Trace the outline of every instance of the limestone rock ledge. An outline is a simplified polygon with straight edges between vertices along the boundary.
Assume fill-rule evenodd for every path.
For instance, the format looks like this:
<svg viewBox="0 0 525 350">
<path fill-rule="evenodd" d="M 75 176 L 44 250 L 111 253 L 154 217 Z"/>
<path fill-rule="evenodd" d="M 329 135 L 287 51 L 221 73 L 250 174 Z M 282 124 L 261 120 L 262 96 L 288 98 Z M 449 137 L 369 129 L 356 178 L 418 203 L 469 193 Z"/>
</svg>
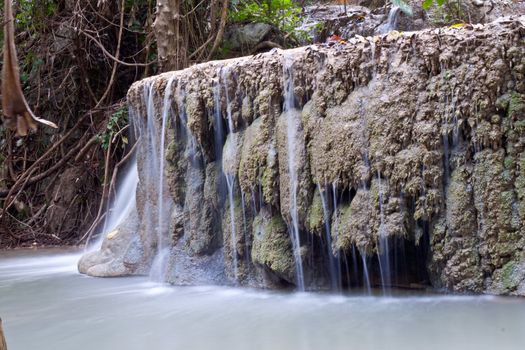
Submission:
<svg viewBox="0 0 525 350">
<path fill-rule="evenodd" d="M 330 244 L 334 255 L 351 257 L 356 251 L 367 258 L 377 255 L 381 234 L 386 236 L 390 245 L 408 244 L 424 258 L 417 260 L 433 287 L 461 293 L 525 294 L 525 16 L 514 18 L 502 18 L 490 24 L 389 34 L 366 38 L 358 36 L 330 47 L 319 45 L 197 65 L 178 72 L 170 72 L 136 82 L 128 92 L 128 101 L 134 116 L 134 125 L 143 125 L 141 140 L 159 146 L 166 100 L 171 112 L 166 128 L 165 157 L 166 198 L 173 202 L 164 218 L 169 222 L 169 246 L 194 258 L 223 264 L 224 276 L 219 271 L 208 281 L 235 280 L 240 284 L 267 285 L 269 275 L 273 282 L 295 283 L 291 243 L 281 228 L 292 223 L 290 168 L 297 174 L 297 212 L 305 274 L 310 285 L 321 284 L 327 268 L 318 248 Z M 152 224 L 137 230 L 143 249 L 143 264 L 148 264 L 158 243 Z M 154 190 L 147 175 L 150 153 L 142 146 L 138 158 L 141 194 Z M 291 62 L 293 111 L 283 112 L 285 92 L 285 62 Z M 287 136 L 292 121 L 295 164 L 289 165 Z M 138 200 L 138 216 L 143 222 L 148 214 Z M 232 187 L 233 207 L 228 204 L 227 179 Z M 154 138 L 143 135 L 148 124 Z M 221 250 L 223 258 L 211 258 Z M 210 264 L 195 263 L 196 268 Z"/>
</svg>

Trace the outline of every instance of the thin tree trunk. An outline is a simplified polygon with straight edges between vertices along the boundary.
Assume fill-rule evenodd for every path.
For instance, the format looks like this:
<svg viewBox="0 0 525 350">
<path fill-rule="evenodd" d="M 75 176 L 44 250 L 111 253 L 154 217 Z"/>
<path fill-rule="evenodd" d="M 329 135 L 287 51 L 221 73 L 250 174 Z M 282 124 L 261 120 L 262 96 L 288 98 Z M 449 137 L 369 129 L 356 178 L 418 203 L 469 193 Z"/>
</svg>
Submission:
<svg viewBox="0 0 525 350">
<path fill-rule="evenodd" d="M 213 45 L 208 55 L 208 60 L 211 59 L 211 58 L 219 46 L 222 41 L 226 25 L 227 19 L 228 8 L 229 4 L 229 0 L 223 0 L 223 8 L 221 14 L 221 19 L 219 29 Z"/>
<path fill-rule="evenodd" d="M 158 58 L 162 71 L 168 71 L 181 69 L 185 67 L 187 59 L 187 49 L 180 31 L 181 27 L 181 8 L 182 0 L 157 0 L 157 7 L 156 18 L 153 26 L 155 34 L 157 40 Z"/>
</svg>

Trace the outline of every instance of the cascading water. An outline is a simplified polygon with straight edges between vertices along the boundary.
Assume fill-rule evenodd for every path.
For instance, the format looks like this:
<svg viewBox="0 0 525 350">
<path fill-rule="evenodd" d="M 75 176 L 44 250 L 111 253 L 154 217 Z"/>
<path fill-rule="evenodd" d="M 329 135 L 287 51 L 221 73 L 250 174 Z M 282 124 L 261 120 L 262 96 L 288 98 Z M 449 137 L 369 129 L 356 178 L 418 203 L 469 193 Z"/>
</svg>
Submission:
<svg viewBox="0 0 525 350">
<path fill-rule="evenodd" d="M 170 117 L 171 112 L 172 90 L 172 86 L 174 78 L 172 77 L 167 83 L 164 94 L 162 110 L 162 121 L 160 133 L 160 142 L 158 146 L 158 175 L 157 214 L 157 224 L 156 228 L 157 240 L 157 251 L 150 272 L 150 277 L 157 282 L 164 282 L 165 276 L 170 247 L 167 241 L 167 222 L 165 213 L 170 211 L 171 203 L 166 200 L 166 192 L 164 179 L 165 155 L 166 130 L 168 118 Z"/>
<path fill-rule="evenodd" d="M 237 241 L 236 227 L 235 218 L 234 195 L 233 194 L 235 182 L 234 176 L 226 174 L 226 179 L 228 190 L 229 205 L 230 219 L 230 224 L 231 236 L 230 238 L 231 252 L 233 264 L 233 273 L 235 283 L 239 282 L 238 281 L 238 266 L 237 249 L 236 245 Z"/>
<path fill-rule="evenodd" d="M 358 267 L 357 252 L 356 246 L 354 243 L 352 246 L 352 254 L 351 252 L 352 258 L 352 268 L 353 276 L 355 276 L 357 282 L 358 271 Z"/>
<path fill-rule="evenodd" d="M 143 141 L 141 145 L 145 156 L 144 160 L 146 164 L 143 180 L 145 188 L 152 189 L 145 192 L 145 197 L 146 203 L 144 209 L 143 217 L 145 226 L 148 230 L 151 230 L 156 233 L 147 235 L 145 243 L 151 247 L 159 243 L 154 240 L 157 238 L 156 231 L 157 220 L 155 218 L 154 208 L 158 199 L 157 195 L 158 191 L 157 183 L 158 179 L 157 172 L 159 168 L 158 159 L 157 136 L 154 119 L 155 117 L 154 94 L 154 87 L 152 83 L 144 84 L 143 99 L 146 104 L 146 121 L 145 126 L 140 119 L 136 125 L 139 129 L 137 133 L 141 135 Z"/>
<path fill-rule="evenodd" d="M 297 119 L 297 115 L 294 111 L 295 107 L 293 64 L 293 60 L 289 57 L 285 55 L 283 61 L 284 93 L 284 101 L 283 112 L 286 113 L 287 123 L 287 145 L 288 167 L 290 186 L 290 215 L 292 220 L 291 235 L 290 233 L 296 270 L 297 287 L 299 291 L 304 291 L 305 287 L 303 266 L 302 262 L 298 215 L 297 204 L 298 184 L 296 164 L 296 147 L 295 142 L 297 135 L 297 124 L 301 122 Z"/>
<path fill-rule="evenodd" d="M 129 214 L 135 207 L 135 199 L 138 180 L 138 173 L 136 157 L 134 155 L 125 171 L 123 178 L 117 187 L 115 200 L 112 202 L 111 206 L 107 211 L 102 231 L 95 243 L 88 248 L 89 251 L 100 249 L 104 238 L 104 233 L 108 233 L 114 230 L 127 218 Z"/>
<path fill-rule="evenodd" d="M 245 195 L 243 191 L 241 189 L 241 203 L 242 209 L 243 223 L 242 228 L 243 226 L 244 247 L 244 254 L 245 264 L 248 265 L 249 263 L 249 250 L 248 248 L 250 244 L 250 239 L 247 224 L 247 215 L 246 210 Z"/>
<path fill-rule="evenodd" d="M 361 131 L 361 140 L 363 147 L 361 154 L 365 168 L 364 171 L 368 173 L 370 170 L 369 147 L 369 143 L 368 126 L 367 121 L 365 117 L 365 103 L 362 98 L 359 98 L 358 102 L 360 121 Z M 362 255 L 363 274 L 363 278 L 366 289 L 369 295 L 371 293 L 371 284 L 369 274 L 368 266 L 366 257 Z M 362 174 L 361 185 L 363 190 L 368 191 L 368 186 L 365 180 L 367 174 Z M 355 256 L 356 252 L 355 246 L 353 246 L 352 254 L 355 267 L 353 268 L 357 269 L 357 260 Z M 375 45 L 372 49 L 372 60 L 374 60 L 375 50 Z M 375 74 L 375 65 L 374 63 L 374 76 Z"/>
<path fill-rule="evenodd" d="M 360 252 L 363 268 L 363 282 L 368 294 L 371 295 L 371 285 L 368 268 L 368 263 L 366 253 L 363 251 Z"/>
<path fill-rule="evenodd" d="M 214 83 L 213 93 L 214 107 L 213 113 L 214 131 L 214 150 L 217 161 L 222 162 L 222 154 L 224 142 L 224 138 L 223 121 L 221 107 L 221 93 L 220 74 L 217 74 L 217 78 Z M 222 164 L 221 167 L 222 170 Z"/>
<path fill-rule="evenodd" d="M 325 227 L 325 236 L 327 248 L 327 255 L 329 264 L 329 268 L 331 287 L 332 291 L 337 291 L 341 289 L 341 272 L 339 266 L 339 257 L 333 255 L 332 248 L 332 234 L 330 224 L 331 220 L 331 214 L 328 205 L 328 201 L 326 197 L 327 191 L 321 189 L 321 188 L 318 184 L 318 190 L 320 194 L 323 212 L 323 216 Z M 334 203 L 334 212 L 336 208 Z"/>
<path fill-rule="evenodd" d="M 444 176 L 443 180 L 444 192 L 447 188 L 450 175 L 450 164 L 449 157 L 450 153 L 449 138 L 449 117 L 448 113 L 449 103 L 449 98 L 447 93 L 445 96 L 445 113 L 443 117 L 443 130 L 441 131 L 442 135 L 443 147 L 443 160 Z M 444 71 L 443 66 L 441 71 Z"/>
<path fill-rule="evenodd" d="M 237 236 L 237 227 L 235 217 L 235 205 L 234 201 L 235 179 L 235 174 L 225 173 L 228 192 L 230 219 L 230 229 L 231 233 L 230 240 L 230 245 L 233 267 L 234 282 L 238 284 L 238 269 Z M 228 80 L 230 77 L 230 70 L 226 67 L 220 71 L 220 75 L 223 85 L 226 102 L 226 107 L 228 127 L 228 136 L 230 139 L 228 143 L 229 147 L 224 150 L 230 154 L 237 154 L 237 140 L 238 134 L 234 132 L 234 128 L 232 116 L 232 112 L 230 100 Z"/>
<path fill-rule="evenodd" d="M 380 222 L 378 238 L 378 245 L 377 252 L 380 270 L 381 280 L 383 293 L 386 294 L 386 290 L 391 286 L 390 263 L 390 255 L 387 234 L 385 224 L 384 216 L 383 195 L 383 191 L 381 183 L 381 174 L 379 169 L 377 173 L 378 188 L 379 198 L 380 218 Z"/>
<path fill-rule="evenodd" d="M 386 23 L 382 25 L 382 29 L 380 31 L 382 34 L 387 33 L 395 29 L 397 23 L 398 17 L 401 11 L 401 8 L 397 6 L 392 6 L 389 12 L 388 18 Z"/>
</svg>

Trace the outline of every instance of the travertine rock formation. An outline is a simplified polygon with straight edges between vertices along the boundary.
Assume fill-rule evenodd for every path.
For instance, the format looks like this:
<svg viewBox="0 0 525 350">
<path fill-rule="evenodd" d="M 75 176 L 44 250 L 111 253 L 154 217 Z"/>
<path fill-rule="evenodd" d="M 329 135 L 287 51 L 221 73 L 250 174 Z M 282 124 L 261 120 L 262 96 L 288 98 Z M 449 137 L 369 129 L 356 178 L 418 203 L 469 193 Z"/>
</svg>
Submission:
<svg viewBox="0 0 525 350">
<path fill-rule="evenodd" d="M 455 292 L 525 294 L 525 18 L 503 19 L 491 24 L 397 33 L 365 38 L 357 36 L 340 45 L 308 47 L 198 65 L 182 71 L 167 73 L 135 83 L 127 96 L 137 125 L 142 125 L 138 160 L 140 183 L 137 192 L 138 225 L 135 237 L 140 237 L 143 254 L 142 266 L 126 272 L 141 271 L 152 262 L 159 243 L 159 224 L 145 224 L 150 216 L 158 217 L 159 203 L 173 201 L 161 216 L 171 224 L 165 228 L 171 250 L 167 279 L 175 283 L 188 279 L 180 278 L 180 266 L 200 277 L 188 283 L 215 283 L 236 279 L 236 283 L 268 286 L 297 283 L 293 247 L 288 233 L 296 215 L 302 245 L 296 255 L 302 259 L 307 286 L 323 286 L 328 279 L 327 251 L 348 269 L 342 278 L 344 285 L 361 284 L 362 275 L 352 273 L 369 263 L 372 283 L 378 283 L 377 255 L 390 249 L 392 275 L 416 283 L 419 270 L 433 286 Z M 147 174 L 160 165 L 149 158 L 163 154 L 166 191 L 159 190 L 155 175 Z M 163 153 L 159 150 L 163 123 L 166 136 Z M 162 122 L 166 101 L 171 112 L 167 123 Z M 285 88 L 290 81 L 294 95 L 290 97 Z M 286 62 L 292 62 L 289 74 L 285 74 Z M 169 272 L 178 269 L 179 276 Z"/>
</svg>

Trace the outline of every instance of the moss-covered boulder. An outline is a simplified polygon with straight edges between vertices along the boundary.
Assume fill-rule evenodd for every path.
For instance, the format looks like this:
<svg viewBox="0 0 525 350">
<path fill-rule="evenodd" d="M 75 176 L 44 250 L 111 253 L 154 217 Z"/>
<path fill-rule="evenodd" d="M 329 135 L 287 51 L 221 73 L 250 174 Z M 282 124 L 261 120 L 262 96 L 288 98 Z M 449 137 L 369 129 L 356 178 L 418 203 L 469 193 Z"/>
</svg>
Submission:
<svg viewBox="0 0 525 350">
<path fill-rule="evenodd" d="M 286 225 L 282 218 L 278 215 L 272 216 L 269 212 L 263 211 L 254 219 L 253 226 L 253 245 L 251 254 L 251 258 L 254 263 L 265 271 L 272 279 L 276 280 L 281 279 L 289 283 L 295 283 L 296 276 L 294 259 L 291 242 Z"/>
</svg>

